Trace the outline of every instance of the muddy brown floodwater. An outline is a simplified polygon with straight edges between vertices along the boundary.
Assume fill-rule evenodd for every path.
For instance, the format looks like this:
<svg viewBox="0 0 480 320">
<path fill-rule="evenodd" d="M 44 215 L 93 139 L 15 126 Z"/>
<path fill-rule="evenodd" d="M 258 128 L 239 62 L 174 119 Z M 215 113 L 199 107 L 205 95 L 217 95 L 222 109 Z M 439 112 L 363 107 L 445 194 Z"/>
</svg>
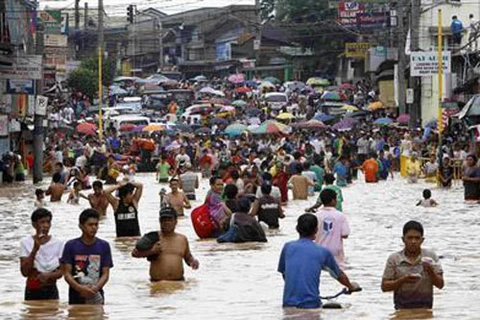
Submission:
<svg viewBox="0 0 480 320">
<path fill-rule="evenodd" d="M 107 219 L 101 221 L 98 236 L 109 241 L 111 245 L 114 263 L 109 282 L 105 288 L 106 306 L 68 306 L 68 288 L 63 279 L 59 281 L 60 301 L 25 303 L 23 299 L 25 281 L 19 271 L 19 242 L 22 237 L 32 232 L 29 218 L 33 208 L 34 187 L 29 183 L 0 187 L 0 280 L 0 319 L 7 319 L 214 319 L 431 319 L 480 319 L 480 304 L 478 298 L 480 283 L 480 245 L 479 205 L 463 203 L 463 190 L 460 184 L 447 191 L 422 183 L 410 185 L 400 178 L 377 184 L 364 184 L 361 180 L 344 189 L 344 208 L 351 226 L 351 236 L 346 240 L 347 274 L 364 288 L 361 293 L 340 297 L 336 300 L 345 306 L 340 310 L 327 310 L 301 311 L 281 308 L 283 280 L 276 270 L 280 251 L 284 243 L 297 238 L 295 230 L 296 219 L 316 198 L 312 197 L 307 201 L 290 201 L 286 209 L 286 218 L 281 221 L 281 230 L 268 233 L 268 244 L 218 244 L 213 240 L 198 240 L 188 217 L 179 219 L 177 231 L 187 235 L 193 255 L 201 262 L 199 270 L 186 269 L 186 282 L 167 282 L 150 285 L 147 261 L 131 258 L 130 252 L 134 245 L 134 240 L 116 240 L 114 222 L 110 207 Z M 423 223 L 425 230 L 424 247 L 433 249 L 442 257 L 441 262 L 444 269 L 445 289 L 435 291 L 433 311 L 423 310 L 394 312 L 392 293 L 381 293 L 380 286 L 383 269 L 389 254 L 402 248 L 401 235 L 402 225 L 410 219 L 415 219 Z M 78 215 L 89 204 L 82 198 L 80 205 L 48 204 L 54 216 L 51 233 L 63 240 L 79 236 Z M 159 193 L 160 185 L 155 182 L 153 174 L 140 174 L 135 178 L 146 185 L 139 212 L 142 233 L 158 229 Z M 420 208 L 415 206 L 425 187 L 432 188 L 433 197 L 441 204 L 436 208 Z M 322 295 L 331 295 L 341 290 L 341 286 L 324 272 L 321 287 Z M 208 182 L 203 179 L 194 206 L 200 204 L 208 190 Z"/>
</svg>

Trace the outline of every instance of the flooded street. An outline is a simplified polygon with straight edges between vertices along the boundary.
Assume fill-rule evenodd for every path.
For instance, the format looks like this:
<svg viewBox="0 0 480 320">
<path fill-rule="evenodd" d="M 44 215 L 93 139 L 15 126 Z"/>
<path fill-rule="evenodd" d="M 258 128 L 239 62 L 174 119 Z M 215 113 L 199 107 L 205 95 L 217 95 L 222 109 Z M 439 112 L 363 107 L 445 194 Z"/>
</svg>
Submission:
<svg viewBox="0 0 480 320">
<path fill-rule="evenodd" d="M 98 236 L 110 242 L 114 263 L 109 282 L 105 288 L 106 305 L 102 308 L 89 306 L 71 307 L 67 306 L 68 288 L 63 278 L 59 282 L 60 302 L 56 304 L 40 302 L 28 304 L 23 301 L 25 282 L 19 271 L 19 239 L 32 232 L 29 216 L 33 210 L 34 188 L 31 183 L 0 188 L 0 220 L 0 269 L 2 273 L 0 291 L 0 319 L 85 319 L 90 318 L 123 319 L 337 319 L 341 316 L 345 319 L 471 319 L 480 317 L 480 305 L 475 297 L 480 288 L 480 252 L 479 206 L 463 203 L 463 187 L 457 184 L 452 190 L 444 191 L 423 183 L 409 185 L 401 178 L 377 184 L 364 185 L 363 180 L 344 189 L 344 209 L 351 225 L 351 236 L 345 242 L 348 276 L 363 287 L 363 292 L 340 297 L 336 300 L 345 305 L 345 309 L 302 312 L 294 310 L 285 310 L 281 307 L 283 283 L 282 277 L 276 270 L 280 252 L 284 242 L 298 238 L 295 229 L 296 219 L 316 198 L 312 197 L 309 201 L 290 201 L 286 209 L 286 218 L 281 221 L 281 230 L 268 234 L 268 244 L 217 244 L 215 240 L 198 240 L 188 217 L 179 219 L 176 231 L 187 235 L 193 255 L 200 261 L 200 269 L 195 271 L 186 267 L 186 282 L 150 284 L 148 272 L 149 264 L 145 259 L 134 259 L 130 255 L 134 240 L 121 241 L 115 240 L 115 228 L 111 207 L 106 218 L 101 221 Z M 402 248 L 401 235 L 403 224 L 410 219 L 418 220 L 424 225 L 426 238 L 423 247 L 432 249 L 442 256 L 441 262 L 444 270 L 445 289 L 435 291 L 433 312 L 423 311 L 394 312 L 393 293 L 381 293 L 380 284 L 385 263 L 389 254 Z M 80 236 L 78 217 L 81 210 L 88 207 L 88 202 L 82 198 L 79 206 L 65 204 L 66 194 L 61 204 L 48 204 L 53 214 L 51 234 L 64 240 Z M 139 214 L 142 233 L 159 229 L 158 217 L 160 185 L 154 182 L 154 174 L 139 174 L 135 179 L 145 184 L 144 194 L 140 203 Z M 415 206 L 425 187 L 432 188 L 433 197 L 441 204 L 438 208 L 423 208 Z M 324 272 L 321 287 L 322 295 L 332 295 L 341 290 L 341 286 Z M 200 204 L 209 188 L 207 181 L 203 179 L 194 207 Z"/>
</svg>

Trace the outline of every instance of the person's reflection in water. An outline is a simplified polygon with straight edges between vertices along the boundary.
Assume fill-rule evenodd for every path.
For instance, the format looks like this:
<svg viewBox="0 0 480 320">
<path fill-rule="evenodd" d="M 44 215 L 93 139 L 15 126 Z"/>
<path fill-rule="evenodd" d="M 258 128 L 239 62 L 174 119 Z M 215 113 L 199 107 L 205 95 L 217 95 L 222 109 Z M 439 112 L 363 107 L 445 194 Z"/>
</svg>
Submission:
<svg viewBox="0 0 480 320">
<path fill-rule="evenodd" d="M 432 319 L 433 317 L 433 313 L 432 309 L 399 309 L 401 310 L 397 310 L 390 316 L 389 320 L 403 320 L 418 319 L 416 320 L 425 319 Z"/>
<path fill-rule="evenodd" d="M 31 301 L 24 301 L 24 307 L 22 311 L 22 320 L 36 319 L 34 320 L 41 319 L 51 319 L 60 318 L 63 312 L 60 308 L 59 300 L 45 300 L 41 301 L 37 300 Z"/>
<path fill-rule="evenodd" d="M 320 320 L 321 318 L 321 310 L 320 308 L 316 309 L 309 309 L 309 310 L 294 308 L 283 308 L 283 314 L 284 312 L 283 319 L 286 320 Z"/>
<path fill-rule="evenodd" d="M 82 320 L 86 319 L 90 319 L 94 320 L 107 318 L 104 309 L 103 305 L 93 305 L 70 305 L 67 310 L 68 310 L 68 319 L 78 319 Z"/>
</svg>

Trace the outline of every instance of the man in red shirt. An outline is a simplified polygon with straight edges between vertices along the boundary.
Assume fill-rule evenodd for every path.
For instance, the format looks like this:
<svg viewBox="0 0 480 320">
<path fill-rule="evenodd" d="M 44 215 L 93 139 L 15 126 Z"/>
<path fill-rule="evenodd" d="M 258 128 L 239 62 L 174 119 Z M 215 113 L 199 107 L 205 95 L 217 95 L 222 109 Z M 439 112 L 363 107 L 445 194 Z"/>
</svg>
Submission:
<svg viewBox="0 0 480 320">
<path fill-rule="evenodd" d="M 365 177 L 365 181 L 368 183 L 374 183 L 378 182 L 377 175 L 379 168 L 376 158 L 376 154 L 372 154 L 369 159 L 365 160 L 362 166 L 362 170 L 364 173 Z"/>
<path fill-rule="evenodd" d="M 202 177 L 203 178 L 210 178 L 211 174 L 211 170 L 213 165 L 213 161 L 212 157 L 208 154 L 208 150 L 206 149 L 204 149 L 202 153 L 204 154 L 202 156 L 199 160 L 199 164 L 201 169 Z"/>
</svg>

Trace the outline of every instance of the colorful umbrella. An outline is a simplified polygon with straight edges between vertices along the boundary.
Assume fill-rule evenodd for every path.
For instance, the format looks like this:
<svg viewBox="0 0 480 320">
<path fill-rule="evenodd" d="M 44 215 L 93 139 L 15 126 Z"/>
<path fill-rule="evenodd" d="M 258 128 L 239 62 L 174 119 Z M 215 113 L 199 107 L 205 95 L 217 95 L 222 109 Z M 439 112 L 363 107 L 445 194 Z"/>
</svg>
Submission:
<svg viewBox="0 0 480 320">
<path fill-rule="evenodd" d="M 88 135 L 96 135 L 97 126 L 96 125 L 92 123 L 85 122 L 78 125 L 77 124 L 76 130 L 78 133 Z"/>
<path fill-rule="evenodd" d="M 200 128 L 196 130 L 195 129 L 195 134 L 211 134 L 211 132 L 212 132 L 210 128 L 204 127 L 202 127 Z"/>
<path fill-rule="evenodd" d="M 209 124 L 212 125 L 224 125 L 228 124 L 228 121 L 227 120 L 222 118 L 217 117 L 210 120 Z"/>
<path fill-rule="evenodd" d="M 348 117 L 347 117 L 343 119 L 342 118 L 341 122 L 347 124 L 352 124 L 352 125 L 358 122 L 358 120 L 354 118 Z"/>
<path fill-rule="evenodd" d="M 190 114 L 195 114 L 209 112 L 213 112 L 213 108 L 214 109 L 211 105 L 194 105 L 189 107 L 184 111 Z"/>
<path fill-rule="evenodd" d="M 410 115 L 406 114 L 402 114 L 397 118 L 397 122 L 401 124 L 405 124 L 409 122 L 410 120 Z"/>
<path fill-rule="evenodd" d="M 285 112 L 281 113 L 275 118 L 282 120 L 286 120 L 295 119 L 295 115 L 294 117 L 291 113 Z"/>
<path fill-rule="evenodd" d="M 231 100 L 226 98 L 223 98 L 215 97 L 211 99 L 210 98 L 210 102 L 216 104 L 223 105 L 227 105 L 231 104 Z"/>
<path fill-rule="evenodd" d="M 299 129 L 313 129 L 315 130 L 324 128 L 328 127 L 322 122 L 314 119 L 312 119 L 308 121 L 305 121 L 293 124 L 292 127 L 295 127 Z"/>
<path fill-rule="evenodd" d="M 234 90 L 238 93 L 244 94 L 252 91 L 251 90 L 249 87 L 243 86 L 242 87 L 238 87 Z"/>
<path fill-rule="evenodd" d="M 335 119 L 335 117 L 327 114 L 319 114 L 315 116 L 314 119 L 320 121 L 324 122 L 328 122 Z"/>
<path fill-rule="evenodd" d="M 347 130 L 351 129 L 353 126 L 353 124 L 343 123 L 345 122 L 341 122 L 343 121 L 337 123 L 332 126 L 332 129 L 340 131 Z"/>
<path fill-rule="evenodd" d="M 380 101 L 375 101 L 377 102 L 373 102 L 369 104 L 368 109 L 368 110 L 372 111 L 385 108 L 382 102 Z"/>
<path fill-rule="evenodd" d="M 352 91 L 355 90 L 355 86 L 353 84 L 349 83 L 342 83 L 340 87 L 342 89 L 348 90 Z"/>
<path fill-rule="evenodd" d="M 306 84 L 312 86 L 326 86 L 330 85 L 330 81 L 327 79 L 316 77 L 312 77 L 307 80 Z"/>
<path fill-rule="evenodd" d="M 145 125 L 138 125 L 131 131 L 134 132 L 140 132 L 144 129 L 142 128 L 145 128 Z"/>
<path fill-rule="evenodd" d="M 275 85 L 270 82 L 267 82 L 265 81 L 261 83 L 259 88 L 261 89 L 259 90 L 267 89 L 265 88 L 271 89 L 275 89 Z"/>
<path fill-rule="evenodd" d="M 374 121 L 374 124 L 381 125 L 387 125 L 393 122 L 393 120 L 389 118 L 379 118 Z"/>
<path fill-rule="evenodd" d="M 218 111 L 221 112 L 231 112 L 236 110 L 234 106 L 224 106 Z"/>
<path fill-rule="evenodd" d="M 134 130 L 136 126 L 133 124 L 123 124 L 125 125 L 121 125 L 119 129 L 120 131 L 124 131 L 129 132 Z"/>
<path fill-rule="evenodd" d="M 273 84 L 280 84 L 281 82 L 278 78 L 272 77 L 267 77 L 263 79 L 263 81 L 272 83 Z"/>
<path fill-rule="evenodd" d="M 146 126 L 141 130 L 144 132 L 151 132 L 160 131 L 164 130 L 164 126 L 162 124 L 156 123 L 152 123 Z"/>
<path fill-rule="evenodd" d="M 232 102 L 231 105 L 237 107 L 241 108 L 246 106 L 247 104 L 248 103 L 242 100 L 236 100 Z"/>
<path fill-rule="evenodd" d="M 358 111 L 359 109 L 358 107 L 351 105 L 349 105 L 345 104 L 344 106 L 340 108 L 341 110 L 350 111 Z"/>
<path fill-rule="evenodd" d="M 257 134 L 271 134 L 288 133 L 291 131 L 291 127 L 288 126 L 272 120 L 268 120 L 261 124 L 256 130 L 252 131 L 252 133 Z"/>
<path fill-rule="evenodd" d="M 331 91 L 326 91 L 322 94 L 321 98 L 325 100 L 341 100 L 339 93 Z"/>
<path fill-rule="evenodd" d="M 247 110 L 246 109 L 246 114 L 251 117 L 257 116 L 261 114 L 262 114 L 262 110 L 255 108 L 251 108 Z"/>
<path fill-rule="evenodd" d="M 235 123 L 226 127 L 225 132 L 225 134 L 232 136 L 237 136 L 242 134 L 248 130 L 247 126 L 244 125 L 239 123 Z"/>
<path fill-rule="evenodd" d="M 243 74 L 233 74 L 228 77 L 228 81 L 229 81 L 235 84 L 240 83 L 242 83 L 245 79 L 245 75 Z"/>
</svg>

